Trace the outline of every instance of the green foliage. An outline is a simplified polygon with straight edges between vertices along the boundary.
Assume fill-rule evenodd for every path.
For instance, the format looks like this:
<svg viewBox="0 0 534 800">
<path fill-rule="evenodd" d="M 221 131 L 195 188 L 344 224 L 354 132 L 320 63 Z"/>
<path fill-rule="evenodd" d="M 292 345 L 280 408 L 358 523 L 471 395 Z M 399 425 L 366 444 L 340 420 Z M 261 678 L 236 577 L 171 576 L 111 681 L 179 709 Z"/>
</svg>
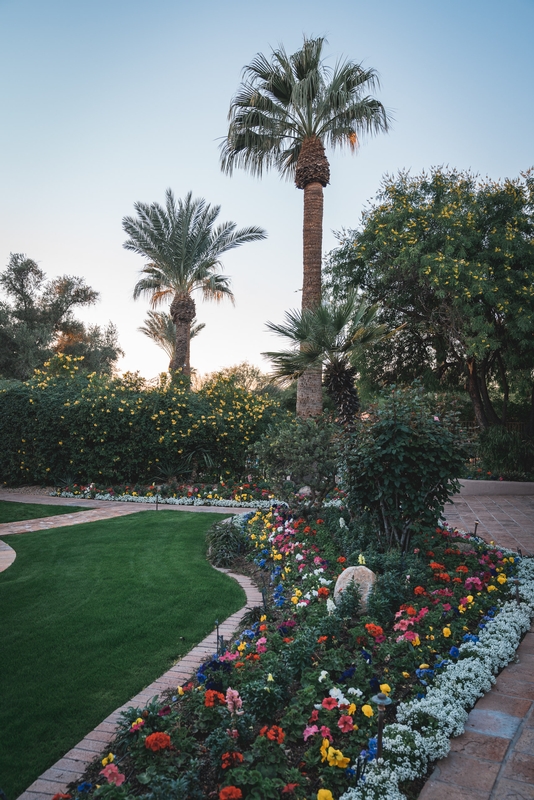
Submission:
<svg viewBox="0 0 534 800">
<path fill-rule="evenodd" d="M 350 288 L 361 287 L 372 301 L 384 304 L 380 319 L 393 327 L 406 322 L 406 327 L 395 339 L 379 343 L 368 350 L 359 365 L 371 383 L 408 381 L 424 376 L 426 385 L 435 388 L 440 385 L 462 386 L 471 375 L 470 395 L 481 425 L 496 423 L 495 411 L 486 390 L 493 384 L 504 397 L 517 370 L 532 369 L 534 362 L 534 294 L 531 289 L 534 272 L 534 175 L 530 172 L 515 180 L 481 182 L 469 172 L 436 169 L 415 177 L 405 172 L 384 179 L 379 195 L 363 215 L 360 229 L 341 233 L 340 247 L 331 254 L 327 270 L 334 295 L 345 295 Z"/>
<path fill-rule="evenodd" d="M 104 330 L 96 325 L 87 326 L 75 319 L 72 312 L 75 307 L 92 305 L 98 300 L 98 293 L 91 289 L 82 278 L 67 275 L 47 281 L 45 275 L 36 262 L 22 254 L 12 254 L 7 267 L 0 275 L 0 286 L 8 298 L 7 302 L 0 302 L 0 377 L 25 380 L 55 352 L 64 352 L 70 355 L 85 357 L 84 369 L 110 373 L 122 352 L 117 342 L 117 332 L 111 322 Z"/>
<path fill-rule="evenodd" d="M 264 436 L 254 445 L 253 449 L 259 460 L 259 467 L 272 486 L 274 492 L 279 499 L 293 498 L 294 494 L 304 487 L 309 487 L 310 492 L 309 499 L 311 504 L 320 503 L 331 490 L 335 488 L 339 453 L 338 432 L 337 426 L 323 418 L 305 420 L 298 417 L 270 428 Z"/>
<path fill-rule="evenodd" d="M 459 489 L 458 478 L 463 474 L 465 453 L 459 436 L 450 426 L 456 421 L 448 415 L 439 420 L 428 406 L 420 387 L 405 389 L 393 389 L 378 406 L 356 424 L 354 431 L 347 439 L 346 457 L 348 472 L 348 505 L 357 512 L 371 510 L 379 521 L 383 545 L 400 547 L 404 552 L 408 549 L 412 534 L 437 525 L 446 500 Z"/>
<path fill-rule="evenodd" d="M 517 473 L 534 473 L 534 445 L 532 441 L 524 439 L 518 432 L 508 430 L 502 426 L 495 426 L 482 432 L 479 438 L 479 454 L 484 472 L 491 472 L 492 474 L 505 477 Z"/>
<path fill-rule="evenodd" d="M 248 538 L 244 534 L 242 526 L 239 522 L 239 518 L 234 517 L 223 521 L 219 521 L 213 524 L 207 534 L 206 540 L 208 548 L 208 557 L 212 564 L 217 567 L 228 567 L 238 556 L 243 554 L 247 548 Z"/>
<path fill-rule="evenodd" d="M 402 553 L 398 550 L 390 550 L 380 554 L 376 549 L 366 552 L 366 565 L 377 574 L 377 581 L 368 601 L 368 616 L 383 626 L 391 625 L 394 615 L 402 604 L 413 600 L 413 588 L 427 580 L 427 569 L 425 563 L 414 553 Z"/>
<path fill-rule="evenodd" d="M 91 481 L 116 483 L 155 479 L 163 468 L 175 475 L 190 475 L 213 463 L 218 474 L 240 473 L 245 469 L 246 449 L 280 414 L 277 404 L 265 395 L 255 395 L 237 387 L 230 380 L 221 380 L 197 392 L 188 391 L 188 380 L 179 376 L 172 381 L 164 375 L 156 386 L 150 385 L 138 376 L 130 374 L 117 378 L 81 374 L 78 360 L 58 354 L 29 382 L 16 384 L 0 392 L 0 413 L 3 423 L 3 444 L 0 454 L 0 480 L 13 484 L 61 481 L 67 478 L 86 483 Z"/>
</svg>

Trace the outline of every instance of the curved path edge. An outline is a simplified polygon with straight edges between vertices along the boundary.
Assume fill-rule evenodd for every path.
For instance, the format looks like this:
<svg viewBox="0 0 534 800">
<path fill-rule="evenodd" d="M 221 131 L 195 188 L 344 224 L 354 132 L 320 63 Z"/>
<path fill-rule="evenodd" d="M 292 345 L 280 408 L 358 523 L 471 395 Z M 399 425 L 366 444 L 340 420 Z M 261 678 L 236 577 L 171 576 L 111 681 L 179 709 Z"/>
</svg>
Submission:
<svg viewBox="0 0 534 800">
<path fill-rule="evenodd" d="M 14 561 L 16 557 L 16 553 L 14 549 L 1 540 L 0 541 L 0 572 L 6 570 Z"/>
<path fill-rule="evenodd" d="M 81 777 L 87 767 L 105 748 L 114 738 L 118 721 L 121 713 L 131 707 L 145 706 L 152 699 L 169 689 L 173 689 L 187 681 L 204 660 L 215 652 L 217 647 L 216 631 L 213 631 L 163 675 L 105 718 L 94 730 L 89 733 L 62 758 L 46 771 L 19 796 L 18 800 L 49 800 L 57 793 L 65 793 L 67 785 Z M 229 638 L 237 629 L 245 614 L 249 609 L 262 603 L 262 595 L 250 578 L 225 569 L 214 567 L 218 571 L 224 573 L 238 582 L 245 591 L 247 600 L 246 605 L 225 620 L 219 627 L 219 635 Z"/>
</svg>

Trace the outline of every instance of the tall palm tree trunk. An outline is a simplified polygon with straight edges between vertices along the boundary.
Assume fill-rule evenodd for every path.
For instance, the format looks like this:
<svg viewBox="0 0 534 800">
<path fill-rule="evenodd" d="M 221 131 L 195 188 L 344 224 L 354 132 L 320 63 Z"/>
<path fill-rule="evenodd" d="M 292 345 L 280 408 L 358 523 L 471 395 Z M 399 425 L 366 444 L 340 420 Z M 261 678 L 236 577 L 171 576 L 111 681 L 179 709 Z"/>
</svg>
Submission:
<svg viewBox="0 0 534 800">
<path fill-rule="evenodd" d="M 323 216 L 323 187 L 329 183 L 329 166 L 322 143 L 318 138 L 310 138 L 304 141 L 296 169 L 296 186 L 304 190 L 303 239 L 303 270 L 302 309 L 313 308 L 321 303 L 322 234 Z M 303 418 L 319 416 L 322 412 L 322 372 L 320 367 L 306 371 L 298 381 L 297 388 L 297 414 Z"/>
<path fill-rule="evenodd" d="M 185 293 L 181 294 L 176 294 L 170 308 L 170 315 L 176 327 L 176 343 L 174 355 L 170 362 L 169 367 L 170 372 L 181 370 L 183 374 L 189 377 L 191 373 L 190 358 L 190 335 L 191 325 L 196 313 L 195 302 L 189 294 Z"/>
</svg>

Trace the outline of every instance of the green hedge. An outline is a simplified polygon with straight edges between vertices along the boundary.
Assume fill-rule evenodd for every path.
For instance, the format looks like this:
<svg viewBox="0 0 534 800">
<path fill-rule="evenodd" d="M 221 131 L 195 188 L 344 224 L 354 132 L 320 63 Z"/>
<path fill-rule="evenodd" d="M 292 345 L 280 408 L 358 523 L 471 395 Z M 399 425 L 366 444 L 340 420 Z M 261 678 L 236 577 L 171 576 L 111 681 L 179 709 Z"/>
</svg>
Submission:
<svg viewBox="0 0 534 800">
<path fill-rule="evenodd" d="M 266 395 L 250 393 L 238 387 L 229 379 L 214 380 L 197 392 L 190 391 L 185 380 L 179 378 L 172 381 L 164 374 L 157 385 L 150 385 L 136 375 L 128 374 L 119 378 L 82 374 L 74 357 L 61 355 L 55 357 L 29 381 L 0 391 L 1 446 L 0 451 L 0 481 L 10 484 L 82 482 L 127 482 L 149 480 L 187 473 L 196 468 L 216 474 L 240 474 L 245 467 L 247 447 L 282 413 L 277 403 Z"/>
</svg>

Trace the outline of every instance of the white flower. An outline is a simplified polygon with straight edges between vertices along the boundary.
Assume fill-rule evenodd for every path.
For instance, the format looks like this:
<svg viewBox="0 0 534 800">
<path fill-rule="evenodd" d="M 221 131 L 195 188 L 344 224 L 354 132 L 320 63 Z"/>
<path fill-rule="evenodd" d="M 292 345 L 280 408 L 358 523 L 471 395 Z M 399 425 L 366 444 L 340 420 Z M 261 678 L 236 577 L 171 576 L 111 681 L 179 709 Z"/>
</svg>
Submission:
<svg viewBox="0 0 534 800">
<path fill-rule="evenodd" d="M 347 690 L 347 694 L 354 695 L 358 697 L 361 697 L 363 693 L 362 692 L 359 688 L 351 687 L 350 686 Z"/>
<path fill-rule="evenodd" d="M 300 561 L 301 561 L 305 558 L 304 557 L 302 554 L 298 553 L 295 556 L 295 560 Z"/>
<path fill-rule="evenodd" d="M 329 675 L 328 671 L 324 670 L 322 670 L 319 677 L 319 682 L 323 682 Z M 323 706 L 319 705 L 319 709 L 320 708 Z"/>
</svg>

